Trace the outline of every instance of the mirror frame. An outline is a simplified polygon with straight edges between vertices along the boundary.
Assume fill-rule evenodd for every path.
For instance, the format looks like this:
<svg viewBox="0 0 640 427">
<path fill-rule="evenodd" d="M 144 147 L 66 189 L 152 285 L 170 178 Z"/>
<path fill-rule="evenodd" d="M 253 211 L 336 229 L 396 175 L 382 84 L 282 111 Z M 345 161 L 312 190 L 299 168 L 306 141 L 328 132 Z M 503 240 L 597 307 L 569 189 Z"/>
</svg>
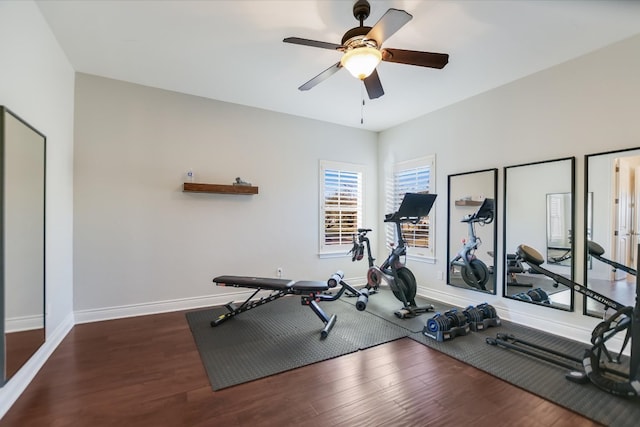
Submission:
<svg viewBox="0 0 640 427">
<path fill-rule="evenodd" d="M 502 278 L 502 296 L 507 299 L 569 312 L 574 311 L 575 291 L 571 288 L 567 288 L 570 292 L 570 302 L 568 307 L 564 307 L 551 304 L 546 304 L 515 298 L 507 293 L 508 259 L 507 234 L 507 224 L 508 218 L 507 214 L 508 204 L 507 192 L 508 188 L 508 170 L 521 167 L 541 165 L 550 163 L 568 161 L 570 162 L 570 182 L 571 204 L 571 229 L 575 230 L 576 205 L 575 156 L 540 161 L 532 162 L 514 165 L 504 167 L 503 176 L 503 222 L 502 259 L 503 263 Z M 575 280 L 575 272 L 576 264 L 572 261 L 569 271 L 571 280 Z M 574 237 L 571 241 L 571 253 L 574 260 L 576 255 L 575 248 L 575 232 L 573 232 Z M 539 251 L 544 250 L 546 252 L 546 248 L 533 248 Z M 545 243 L 546 241 L 546 217 L 545 219 Z M 545 212 L 546 210 L 546 197 L 545 199 Z M 515 247 L 511 249 L 515 252 Z"/>
<path fill-rule="evenodd" d="M 0 387 L 5 385 L 11 378 L 33 355 L 44 343 L 46 339 L 46 210 L 46 136 L 40 132 L 6 107 L 0 105 L 0 337 Z M 38 286 L 42 294 L 41 319 L 40 314 L 20 316 L 15 320 L 20 329 L 20 337 L 12 338 L 9 344 L 7 337 L 7 284 L 7 233 L 10 229 L 6 224 L 8 216 L 6 199 L 10 192 L 6 189 L 7 181 L 7 120 L 9 116 L 14 120 L 23 125 L 25 130 L 30 131 L 42 140 L 42 153 L 37 146 L 38 153 L 37 164 L 42 164 L 41 177 L 41 187 L 38 187 L 38 197 L 31 200 L 37 200 L 42 209 L 41 214 L 29 215 L 23 215 L 28 219 L 41 217 L 42 240 L 31 246 L 27 246 L 19 250 L 41 249 L 41 277 L 38 273 L 38 278 L 41 282 Z M 40 170 L 38 173 L 32 181 L 36 183 L 40 176 Z M 43 197 L 40 201 L 40 190 Z M 33 326 L 38 322 L 38 327 Z M 13 350 L 8 349 L 13 346 Z"/>
<path fill-rule="evenodd" d="M 617 154 L 621 157 L 626 153 L 634 151 L 638 151 L 640 156 L 640 147 L 631 147 L 633 148 L 620 149 L 588 154 L 584 156 L 584 211 L 584 222 L 583 237 L 584 241 L 583 256 L 583 270 L 584 286 L 589 287 L 588 274 L 592 261 L 589 255 L 587 242 L 589 241 L 589 230 L 594 226 L 589 224 L 589 203 L 595 208 L 595 195 L 590 196 L 589 185 L 589 160 L 593 157 Z M 589 313 L 588 306 L 589 299 L 585 297 L 583 300 L 583 315 L 590 317 L 601 318 L 597 313 Z M 636 202 L 636 208 L 640 206 L 640 202 Z M 593 234 L 593 229 L 590 233 Z M 634 269 L 636 266 L 632 266 Z"/>
<path fill-rule="evenodd" d="M 447 225 L 447 266 L 446 281 L 447 285 L 468 290 L 495 295 L 497 292 L 498 281 L 496 275 L 496 264 L 497 260 L 498 230 L 498 216 L 497 212 L 498 200 L 498 168 L 490 168 L 486 169 L 452 174 L 448 175 L 448 181 L 447 194 L 448 198 L 447 215 L 448 220 Z M 461 286 L 451 283 L 451 269 L 450 264 L 454 255 L 451 239 L 452 207 L 455 201 L 452 198 L 452 178 L 491 172 L 493 172 L 493 178 L 492 189 L 493 193 L 491 197 L 494 199 L 494 218 L 492 223 L 493 229 L 493 236 L 492 240 L 493 250 L 493 268 L 489 267 L 493 280 L 493 291 L 485 290 Z"/>
</svg>

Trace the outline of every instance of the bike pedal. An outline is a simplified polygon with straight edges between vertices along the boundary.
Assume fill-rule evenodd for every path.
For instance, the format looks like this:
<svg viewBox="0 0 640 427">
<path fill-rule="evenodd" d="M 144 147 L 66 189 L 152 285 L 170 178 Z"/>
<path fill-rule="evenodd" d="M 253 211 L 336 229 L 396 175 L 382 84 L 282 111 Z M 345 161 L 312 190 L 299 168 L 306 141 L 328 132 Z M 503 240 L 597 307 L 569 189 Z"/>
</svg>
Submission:
<svg viewBox="0 0 640 427">
<path fill-rule="evenodd" d="M 590 381 L 586 373 L 579 371 L 571 371 L 566 374 L 565 377 L 567 380 L 580 384 L 585 384 L 589 382 Z"/>
</svg>

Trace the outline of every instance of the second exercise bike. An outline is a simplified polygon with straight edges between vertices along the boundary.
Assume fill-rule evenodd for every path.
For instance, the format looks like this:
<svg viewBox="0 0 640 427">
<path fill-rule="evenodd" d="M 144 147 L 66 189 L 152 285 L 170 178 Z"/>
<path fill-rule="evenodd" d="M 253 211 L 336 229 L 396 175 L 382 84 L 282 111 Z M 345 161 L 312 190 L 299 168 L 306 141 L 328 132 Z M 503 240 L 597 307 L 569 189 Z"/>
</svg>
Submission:
<svg viewBox="0 0 640 427">
<path fill-rule="evenodd" d="M 463 246 L 456 256 L 450 263 L 450 270 L 452 274 L 456 273 L 458 268 L 462 278 L 466 284 L 476 289 L 485 290 L 491 274 L 485 263 L 476 257 L 475 253 L 481 244 L 481 239 L 477 236 L 475 228 L 476 224 L 485 225 L 490 224 L 495 217 L 494 212 L 495 208 L 493 199 L 486 198 L 476 213 L 465 216 L 461 221 L 468 224 L 468 239 L 463 242 Z"/>
</svg>

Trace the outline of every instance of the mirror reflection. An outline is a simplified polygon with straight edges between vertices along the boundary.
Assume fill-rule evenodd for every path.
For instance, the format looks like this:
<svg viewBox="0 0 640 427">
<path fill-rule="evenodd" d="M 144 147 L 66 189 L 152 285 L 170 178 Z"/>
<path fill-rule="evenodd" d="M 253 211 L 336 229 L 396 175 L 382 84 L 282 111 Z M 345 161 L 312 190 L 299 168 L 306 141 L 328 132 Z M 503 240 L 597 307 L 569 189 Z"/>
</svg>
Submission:
<svg viewBox="0 0 640 427">
<path fill-rule="evenodd" d="M 495 225 L 496 211 L 495 204 L 497 189 L 497 169 L 485 170 L 449 175 L 448 180 L 448 262 L 447 283 L 453 286 L 488 293 L 495 293 L 494 254 L 496 246 L 497 230 Z"/>
<path fill-rule="evenodd" d="M 549 277 L 534 273 L 515 253 L 517 247 L 521 244 L 527 245 L 546 255 L 543 268 L 573 280 L 574 241 L 573 237 L 574 223 L 574 180 L 575 158 L 570 158 L 560 159 L 506 167 L 504 173 L 505 210 L 504 221 L 504 284 L 503 289 L 505 297 L 529 303 L 565 310 L 573 310 L 573 290 L 557 283 Z"/>
<path fill-rule="evenodd" d="M 547 195 L 547 216 L 546 220 L 547 226 L 547 244 L 546 248 L 547 254 L 547 262 L 551 264 L 569 267 L 571 266 L 571 253 L 572 231 L 570 227 L 572 215 L 571 193 L 555 193 Z"/>
<path fill-rule="evenodd" d="M 2 152 L 2 212 L 1 231 L 3 250 L 0 284 L 1 306 L 3 343 L 0 357 L 4 371 L 1 379 L 3 384 L 13 376 L 45 341 L 44 283 L 44 251 L 45 175 L 45 137 L 5 108 L 0 107 L 0 145 Z"/>
<path fill-rule="evenodd" d="M 587 241 L 585 248 L 585 270 L 586 286 L 625 305 L 633 306 L 635 302 L 635 294 L 638 236 L 640 224 L 640 209 L 635 208 L 640 201 L 640 147 L 618 151 L 592 154 L 585 156 L 587 204 L 585 218 L 587 226 L 585 233 Z M 584 307 L 585 314 L 601 317 L 605 315 L 605 306 L 591 299 L 586 299 Z"/>
</svg>

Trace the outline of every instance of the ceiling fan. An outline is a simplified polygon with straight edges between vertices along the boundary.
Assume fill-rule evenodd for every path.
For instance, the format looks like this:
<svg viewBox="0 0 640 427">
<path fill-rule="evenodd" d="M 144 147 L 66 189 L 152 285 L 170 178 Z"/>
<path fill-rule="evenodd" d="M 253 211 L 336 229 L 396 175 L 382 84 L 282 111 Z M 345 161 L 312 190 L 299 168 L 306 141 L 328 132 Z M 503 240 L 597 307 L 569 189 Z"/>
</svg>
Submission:
<svg viewBox="0 0 640 427">
<path fill-rule="evenodd" d="M 353 15 L 359 21 L 360 25 L 347 31 L 344 35 L 340 44 L 318 41 L 295 37 L 285 38 L 282 42 L 334 50 L 344 52 L 341 60 L 302 85 L 298 89 L 302 91 L 308 90 L 325 80 L 343 67 L 350 71 L 353 76 L 363 81 L 370 99 L 375 99 L 385 94 L 376 69 L 377 65 L 382 61 L 442 69 L 448 62 L 448 54 L 386 48 L 381 48 L 382 43 L 412 19 L 412 15 L 403 10 L 390 8 L 373 27 L 364 26 L 363 22 L 370 15 L 370 3 L 366 0 L 357 0 L 353 7 Z"/>
</svg>

